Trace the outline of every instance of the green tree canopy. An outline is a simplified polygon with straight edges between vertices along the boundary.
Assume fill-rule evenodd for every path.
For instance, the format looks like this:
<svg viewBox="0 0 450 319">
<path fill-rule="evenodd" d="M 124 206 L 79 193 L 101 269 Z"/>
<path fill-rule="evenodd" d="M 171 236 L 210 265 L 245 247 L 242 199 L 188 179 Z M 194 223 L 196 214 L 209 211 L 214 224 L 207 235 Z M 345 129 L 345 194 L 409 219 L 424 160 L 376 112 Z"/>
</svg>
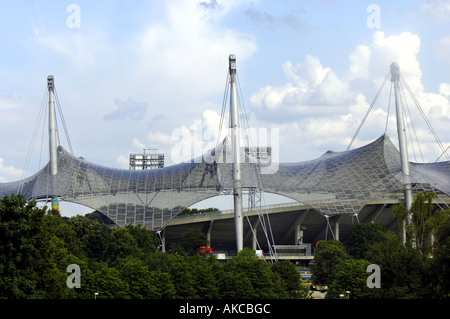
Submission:
<svg viewBox="0 0 450 319">
<path fill-rule="evenodd" d="M 329 240 L 320 243 L 316 249 L 315 258 L 315 263 L 310 267 L 312 272 L 314 276 L 314 282 L 320 285 L 329 285 L 333 281 L 336 268 L 339 264 L 343 263 L 346 259 L 350 258 L 343 243 L 339 241 L 335 240 Z"/>
<path fill-rule="evenodd" d="M 289 261 L 280 261 L 272 264 L 272 270 L 278 274 L 282 279 L 285 291 L 289 294 L 291 298 L 295 298 L 304 299 L 310 298 L 310 294 L 308 288 L 301 285 L 300 278 L 300 274 L 297 270 L 295 264 Z"/>
<path fill-rule="evenodd" d="M 140 226 L 129 226 L 112 229 L 100 222 L 81 216 L 62 218 L 58 212 L 38 207 L 35 201 L 26 202 L 21 194 L 0 198 L 0 298 L 94 298 L 96 292 L 99 298 L 202 298 L 206 299 L 225 298 L 308 298 L 308 293 L 300 284 L 300 277 L 293 263 L 286 261 L 271 263 L 256 256 L 255 251 L 245 248 L 230 260 L 222 264 L 213 256 L 200 255 L 196 253 L 197 246 L 206 244 L 206 238 L 199 228 L 188 233 L 178 245 L 183 253 L 163 253 L 156 248 L 159 243 L 155 236 Z M 385 232 L 379 225 L 354 225 L 348 241 L 344 244 L 335 240 L 321 242 L 316 249 L 315 265 L 311 267 L 316 283 L 329 286 L 329 294 L 337 295 L 350 290 L 350 298 L 450 298 L 450 238 L 450 221 L 445 211 L 432 210 L 428 201 L 419 199 L 414 207 L 419 216 L 425 216 L 423 224 L 418 217 L 411 230 L 415 231 L 413 238 L 421 238 L 422 234 L 434 235 L 434 246 L 424 240 L 415 241 L 422 247 L 403 244 L 394 232 Z M 366 268 L 369 263 L 379 265 L 381 270 L 381 289 L 369 289 L 365 286 L 368 275 Z M 81 271 L 81 288 L 68 288 L 65 282 L 68 278 L 67 265 L 77 264 Z M 190 249 L 189 255 L 184 252 Z"/>
<path fill-rule="evenodd" d="M 428 285 L 423 281 L 427 270 L 427 259 L 417 249 L 413 249 L 402 244 L 394 232 L 387 232 L 383 241 L 373 244 L 367 255 L 368 260 L 373 264 L 377 264 L 381 270 L 381 289 L 373 289 L 374 297 L 385 298 L 422 298 L 427 292 Z"/>
<path fill-rule="evenodd" d="M 427 273 L 428 275 L 427 280 L 434 289 L 437 297 L 449 299 L 450 297 L 450 223 L 450 219 L 447 219 L 441 226 L 437 232 L 435 245 L 434 246 L 430 269 Z"/>
<path fill-rule="evenodd" d="M 288 298 L 288 294 L 284 288 L 284 284 L 279 274 L 272 271 L 269 263 L 257 257 L 255 251 L 245 248 L 224 265 L 224 279 L 222 282 L 222 297 L 234 299 L 237 298 L 256 298 L 260 299 L 275 298 Z"/>
<path fill-rule="evenodd" d="M 449 218 L 450 210 L 435 209 L 433 202 L 435 195 L 434 193 L 417 193 L 414 198 L 410 211 L 408 212 L 403 204 L 394 207 L 394 215 L 398 220 L 399 227 L 404 224 L 409 214 L 411 223 L 405 227 L 407 239 L 407 242 L 410 246 L 419 248 L 423 254 L 428 255 L 430 252 L 433 244 L 432 240 L 433 236 L 436 236 L 439 229 L 446 221 Z"/>
<path fill-rule="evenodd" d="M 370 297 L 371 289 L 367 287 L 367 280 L 368 274 L 366 271 L 367 267 L 370 263 L 368 261 L 360 259 L 353 259 L 349 258 L 336 266 L 334 278 L 329 287 L 327 294 L 337 298 L 341 295 L 345 296 L 345 298 L 360 299 Z"/>
<path fill-rule="evenodd" d="M 205 234 L 198 228 L 193 228 L 183 233 L 182 238 L 181 245 L 184 249 L 187 254 L 190 255 L 195 255 L 197 252 L 197 248 L 201 246 L 208 246 L 207 238 Z"/>
<path fill-rule="evenodd" d="M 45 290 L 57 282 L 60 274 L 55 263 L 55 258 L 60 254 L 61 242 L 53 242 L 54 236 L 49 233 L 45 223 L 46 208 L 38 208 L 35 201 L 26 202 L 23 195 L 12 195 L 8 197 L 3 197 L 0 202 L 0 298 L 43 298 L 54 294 L 50 291 Z"/>
<path fill-rule="evenodd" d="M 361 223 L 357 223 L 352 225 L 351 232 L 344 244 L 350 256 L 355 259 L 365 259 L 368 251 L 371 245 L 382 240 L 384 236 L 385 229 L 381 225 L 374 223 L 365 224 Z"/>
</svg>

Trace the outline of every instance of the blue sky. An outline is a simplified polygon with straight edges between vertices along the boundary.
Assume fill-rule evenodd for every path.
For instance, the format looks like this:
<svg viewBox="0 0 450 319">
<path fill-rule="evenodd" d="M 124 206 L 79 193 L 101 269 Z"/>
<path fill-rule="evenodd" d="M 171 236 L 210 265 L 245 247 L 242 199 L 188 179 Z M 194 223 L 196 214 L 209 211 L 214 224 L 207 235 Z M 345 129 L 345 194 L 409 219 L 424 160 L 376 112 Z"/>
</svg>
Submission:
<svg viewBox="0 0 450 319">
<path fill-rule="evenodd" d="M 0 182 L 16 181 L 23 175 L 25 160 L 46 89 L 46 75 L 54 75 L 59 98 L 75 155 L 96 163 L 126 169 L 129 153 L 139 153 L 144 148 L 155 148 L 166 153 L 168 165 L 172 162 L 170 154 L 177 142 L 171 137 L 179 130 L 217 130 L 230 52 L 236 54 L 241 91 L 250 126 L 279 129 L 280 160 L 284 162 L 314 159 L 328 150 L 345 150 L 389 69 L 390 62 L 395 61 L 446 148 L 450 143 L 449 123 L 450 118 L 450 0 L 398 1 L 335 1 L 331 0 L 227 1 L 198 0 L 144 1 L 72 1 L 0 1 Z M 356 139 L 354 148 L 369 142 L 383 134 L 387 115 L 388 85 Z M 441 153 L 419 116 L 414 122 L 426 161 L 434 161 Z M 34 174 L 48 159 L 47 150 L 41 152 L 41 134 L 33 148 L 33 158 L 26 175 Z M 390 117 L 388 134 L 396 141 L 394 119 Z M 60 129 L 62 144 L 66 147 L 64 135 Z"/>
</svg>

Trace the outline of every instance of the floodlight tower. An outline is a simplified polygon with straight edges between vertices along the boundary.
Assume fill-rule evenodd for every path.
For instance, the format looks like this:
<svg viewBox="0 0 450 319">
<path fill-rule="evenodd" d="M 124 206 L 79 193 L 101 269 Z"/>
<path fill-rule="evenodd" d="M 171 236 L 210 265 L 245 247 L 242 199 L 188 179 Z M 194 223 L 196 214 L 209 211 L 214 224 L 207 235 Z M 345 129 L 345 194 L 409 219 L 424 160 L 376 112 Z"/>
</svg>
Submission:
<svg viewBox="0 0 450 319">
<path fill-rule="evenodd" d="M 54 79 L 53 75 L 49 75 L 47 79 L 48 84 L 49 100 L 49 141 L 50 163 L 50 175 L 51 189 L 50 193 L 52 202 L 52 210 L 59 210 L 59 203 L 58 203 L 56 187 L 58 169 L 57 158 L 57 141 L 56 137 L 57 132 L 56 123 L 55 102 L 54 95 Z"/>
<path fill-rule="evenodd" d="M 407 212 L 407 223 L 410 224 L 410 216 L 409 212 L 411 208 L 412 202 L 412 190 L 410 180 L 410 171 L 408 155 L 405 126 L 402 105 L 399 83 L 400 78 L 400 74 L 399 67 L 397 63 L 393 62 L 390 67 L 391 75 L 391 81 L 394 85 L 395 97 L 396 112 L 397 124 L 397 128 L 399 143 L 400 152 L 401 164 L 402 171 L 405 178 L 404 190 L 405 200 L 405 204 Z"/>
<path fill-rule="evenodd" d="M 243 249 L 243 227 L 242 190 L 240 166 L 240 136 L 239 117 L 237 101 L 236 76 L 236 58 L 234 54 L 230 54 L 229 57 L 230 91 L 230 122 L 232 142 L 233 158 L 232 168 L 233 182 L 234 211 L 237 253 Z"/>
</svg>

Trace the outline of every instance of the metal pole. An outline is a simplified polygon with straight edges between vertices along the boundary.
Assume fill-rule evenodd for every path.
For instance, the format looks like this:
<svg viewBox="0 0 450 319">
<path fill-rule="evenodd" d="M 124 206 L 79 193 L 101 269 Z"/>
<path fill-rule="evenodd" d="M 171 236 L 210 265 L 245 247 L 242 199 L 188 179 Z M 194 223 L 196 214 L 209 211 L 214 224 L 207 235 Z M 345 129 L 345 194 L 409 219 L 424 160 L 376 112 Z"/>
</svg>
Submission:
<svg viewBox="0 0 450 319">
<path fill-rule="evenodd" d="M 58 172 L 57 157 L 57 152 L 56 129 L 56 116 L 54 104 L 54 77 L 50 74 L 47 79 L 48 80 L 49 102 L 49 141 L 50 163 L 50 171 L 51 185 L 51 189 L 50 193 L 52 201 L 52 210 L 59 210 L 59 206 L 57 197 L 56 184 L 56 176 Z"/>
<path fill-rule="evenodd" d="M 230 123 L 232 138 L 233 160 L 232 168 L 233 172 L 233 189 L 234 203 L 235 225 L 237 253 L 243 249 L 243 235 L 242 192 L 240 168 L 240 149 L 239 118 L 237 102 L 236 83 L 236 58 L 234 54 L 229 55 L 230 90 L 230 113 L 231 123 Z"/>
<path fill-rule="evenodd" d="M 408 213 L 407 216 L 407 223 L 410 224 L 410 216 L 409 212 L 411 208 L 412 202 L 412 192 L 410 180 L 410 172 L 408 154 L 406 137 L 406 133 L 403 114 L 400 91 L 399 84 L 400 73 L 398 64 L 394 62 L 390 65 L 391 73 L 391 80 L 394 84 L 395 96 L 396 113 L 397 121 L 397 128 L 399 143 L 401 162 L 402 172 L 406 179 L 404 187 L 405 203 L 406 209 Z"/>
</svg>

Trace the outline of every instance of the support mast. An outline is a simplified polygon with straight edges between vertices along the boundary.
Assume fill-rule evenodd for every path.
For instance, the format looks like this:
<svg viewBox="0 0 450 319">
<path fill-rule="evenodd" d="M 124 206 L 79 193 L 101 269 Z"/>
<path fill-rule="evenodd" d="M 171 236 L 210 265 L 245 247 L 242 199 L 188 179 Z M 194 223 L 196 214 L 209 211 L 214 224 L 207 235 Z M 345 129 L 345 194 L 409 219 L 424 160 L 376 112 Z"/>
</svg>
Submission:
<svg viewBox="0 0 450 319">
<path fill-rule="evenodd" d="M 233 173 L 233 191 L 234 203 L 235 225 L 237 253 L 243 249 L 243 220 L 241 176 L 240 167 L 240 138 L 239 117 L 237 101 L 236 82 L 236 58 L 234 54 L 230 54 L 229 59 L 230 87 L 230 116 L 231 120 L 230 123 L 232 139 L 233 161 L 232 167 Z"/>
<path fill-rule="evenodd" d="M 410 172 L 408 154 L 406 137 L 406 133 L 403 114 L 400 91 L 399 85 L 400 75 L 399 67 L 397 63 L 393 62 L 390 67 L 391 73 L 391 80 L 394 84 L 397 125 L 400 152 L 401 164 L 403 174 L 406 179 L 404 187 L 405 205 L 408 213 L 407 218 L 407 223 L 410 224 L 410 217 L 409 212 L 411 208 L 412 202 L 412 190 L 410 180 Z"/>
<path fill-rule="evenodd" d="M 56 121 L 55 105 L 54 92 L 54 77 L 50 74 L 47 79 L 48 84 L 49 98 L 49 141 L 50 163 L 50 169 L 51 189 L 50 193 L 52 202 L 52 210 L 59 210 L 59 206 L 57 197 L 56 184 L 56 176 L 58 172 L 57 158 Z"/>
</svg>

